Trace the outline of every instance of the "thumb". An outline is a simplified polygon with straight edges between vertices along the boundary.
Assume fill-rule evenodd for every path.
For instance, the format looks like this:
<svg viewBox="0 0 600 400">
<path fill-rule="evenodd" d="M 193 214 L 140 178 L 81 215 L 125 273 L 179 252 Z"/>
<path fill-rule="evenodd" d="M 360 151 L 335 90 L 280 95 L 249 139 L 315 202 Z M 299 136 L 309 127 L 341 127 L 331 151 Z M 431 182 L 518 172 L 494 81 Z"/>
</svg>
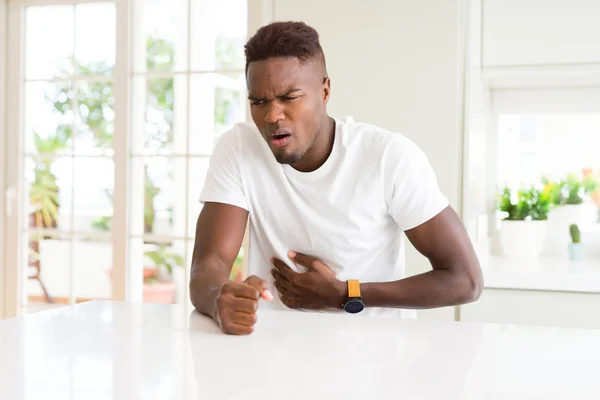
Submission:
<svg viewBox="0 0 600 400">
<path fill-rule="evenodd" d="M 245 283 L 250 285 L 256 288 L 260 292 L 260 296 L 267 301 L 272 301 L 273 297 L 272 293 L 268 289 L 268 283 L 264 280 L 255 275 L 252 275 L 245 279 Z"/>
<path fill-rule="evenodd" d="M 324 275 L 330 275 L 335 277 L 333 270 L 320 260 L 315 257 L 292 251 L 288 253 L 289 258 L 296 263 L 305 266 L 308 270 L 313 271 L 320 273 Z"/>
</svg>

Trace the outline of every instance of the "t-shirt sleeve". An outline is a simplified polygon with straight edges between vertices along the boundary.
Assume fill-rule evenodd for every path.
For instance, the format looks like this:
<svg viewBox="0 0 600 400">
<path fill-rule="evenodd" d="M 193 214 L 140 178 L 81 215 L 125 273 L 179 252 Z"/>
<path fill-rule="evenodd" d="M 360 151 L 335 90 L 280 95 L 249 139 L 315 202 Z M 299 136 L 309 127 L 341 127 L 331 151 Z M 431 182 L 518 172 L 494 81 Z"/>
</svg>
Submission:
<svg viewBox="0 0 600 400">
<path fill-rule="evenodd" d="M 384 184 L 386 188 L 386 201 L 389 214 L 403 231 L 409 230 L 426 222 L 438 214 L 449 205 L 448 199 L 440 190 L 435 173 L 425 153 L 412 141 L 404 137 L 398 137 L 388 149 L 384 159 Z"/>
<path fill-rule="evenodd" d="M 211 157 L 203 189 L 198 200 L 203 204 L 209 202 L 215 202 L 228 204 L 249 210 L 248 202 L 246 197 L 242 180 L 241 167 L 242 163 L 239 138 L 238 133 L 233 130 L 223 134 L 217 143 Z"/>
</svg>

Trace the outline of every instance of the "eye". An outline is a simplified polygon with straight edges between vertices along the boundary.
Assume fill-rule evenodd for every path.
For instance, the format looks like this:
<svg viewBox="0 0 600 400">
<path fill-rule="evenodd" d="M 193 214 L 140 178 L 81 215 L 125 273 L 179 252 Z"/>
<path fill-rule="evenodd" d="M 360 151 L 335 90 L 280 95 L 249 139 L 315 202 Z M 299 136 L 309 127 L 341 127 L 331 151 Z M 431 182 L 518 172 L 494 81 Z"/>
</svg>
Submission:
<svg viewBox="0 0 600 400">
<path fill-rule="evenodd" d="M 255 106 L 259 106 L 265 104 L 265 101 L 263 100 L 255 100 L 251 102 L 251 105 Z"/>
<path fill-rule="evenodd" d="M 287 96 L 282 99 L 285 101 L 290 101 L 300 98 L 297 96 L 295 97 L 291 96 Z"/>
</svg>

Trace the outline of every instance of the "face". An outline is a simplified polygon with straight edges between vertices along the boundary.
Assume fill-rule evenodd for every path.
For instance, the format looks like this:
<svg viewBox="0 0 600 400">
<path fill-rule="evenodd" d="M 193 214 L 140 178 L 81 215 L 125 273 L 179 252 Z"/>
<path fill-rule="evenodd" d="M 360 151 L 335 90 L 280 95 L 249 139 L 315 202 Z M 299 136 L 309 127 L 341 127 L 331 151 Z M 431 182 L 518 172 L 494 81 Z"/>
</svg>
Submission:
<svg viewBox="0 0 600 400">
<path fill-rule="evenodd" d="M 323 66 L 316 62 L 301 64 L 297 58 L 271 58 L 263 61 L 251 62 L 248 68 L 247 81 L 252 118 L 279 163 L 293 165 L 309 155 L 326 117 L 326 106 L 329 96 L 330 78 L 326 78 Z"/>
</svg>

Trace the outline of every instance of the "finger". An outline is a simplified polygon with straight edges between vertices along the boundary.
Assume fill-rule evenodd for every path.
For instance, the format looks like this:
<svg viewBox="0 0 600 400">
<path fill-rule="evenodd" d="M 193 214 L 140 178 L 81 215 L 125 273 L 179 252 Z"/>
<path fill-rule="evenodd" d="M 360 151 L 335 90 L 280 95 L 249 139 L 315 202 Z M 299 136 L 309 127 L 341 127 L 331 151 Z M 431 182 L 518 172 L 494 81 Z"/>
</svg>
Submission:
<svg viewBox="0 0 600 400">
<path fill-rule="evenodd" d="M 294 301 L 295 303 L 297 297 L 294 293 L 294 292 L 285 287 L 279 283 L 275 281 L 275 285 L 280 295 L 284 297 Z"/>
<path fill-rule="evenodd" d="M 281 294 L 280 298 L 283 303 L 288 307 L 294 309 L 298 308 L 298 307 L 297 303 L 293 300 L 282 295 Z"/>
<path fill-rule="evenodd" d="M 249 285 L 256 288 L 259 292 L 261 297 L 266 300 L 269 301 L 273 299 L 273 295 L 268 289 L 268 282 L 254 275 L 247 277 L 244 282 Z"/>
<path fill-rule="evenodd" d="M 335 276 L 335 274 L 331 268 L 330 268 L 320 260 L 312 256 L 307 255 L 293 251 L 289 251 L 288 255 L 290 259 L 296 263 L 304 266 L 310 270 L 318 272 L 322 274 L 327 274 Z"/>
<path fill-rule="evenodd" d="M 275 283 L 276 284 L 285 288 L 291 292 L 295 292 L 295 288 L 293 283 L 280 274 L 277 269 L 272 269 L 272 273 Z"/>
<path fill-rule="evenodd" d="M 230 284 L 225 287 L 222 291 L 230 293 L 235 297 L 250 299 L 254 300 L 258 300 L 260 295 L 260 291 L 254 286 L 248 284 L 244 282 L 240 282 L 235 284 Z"/>
<path fill-rule="evenodd" d="M 224 333 L 236 335 L 248 335 L 252 333 L 254 329 L 254 325 L 243 325 L 233 321 L 226 320 L 221 322 L 221 328 Z"/>
<path fill-rule="evenodd" d="M 237 324 L 247 326 L 252 326 L 256 323 L 257 319 L 257 315 L 254 313 L 248 313 L 236 311 L 231 311 L 230 314 L 230 321 Z"/>
<path fill-rule="evenodd" d="M 280 274 L 284 278 L 290 281 L 294 281 L 293 280 L 298 274 L 298 273 L 294 271 L 282 261 L 280 259 L 274 258 L 272 260 L 273 264 L 276 269 Z"/>
<path fill-rule="evenodd" d="M 234 311 L 252 314 L 256 312 L 258 307 L 258 303 L 255 299 L 251 300 L 246 298 L 237 297 L 230 300 L 230 309 Z"/>
</svg>

